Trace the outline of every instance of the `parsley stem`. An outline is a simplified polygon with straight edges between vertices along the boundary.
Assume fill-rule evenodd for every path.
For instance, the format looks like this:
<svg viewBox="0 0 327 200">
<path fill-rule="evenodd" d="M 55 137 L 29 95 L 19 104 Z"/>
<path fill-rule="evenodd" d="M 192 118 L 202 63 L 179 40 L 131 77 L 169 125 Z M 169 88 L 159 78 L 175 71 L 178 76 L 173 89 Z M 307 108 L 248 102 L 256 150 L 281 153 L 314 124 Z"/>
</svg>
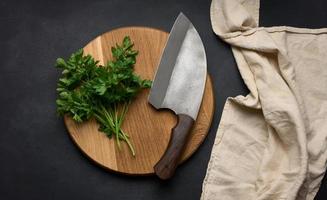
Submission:
<svg viewBox="0 0 327 200">
<path fill-rule="evenodd" d="M 114 133 L 115 128 L 114 130 L 115 125 L 112 118 L 108 112 L 107 111 L 105 107 L 103 105 L 102 107 L 102 111 L 101 114 L 102 112 L 107 120 L 109 126 L 113 131 Z"/>
<path fill-rule="evenodd" d="M 106 122 L 103 118 L 98 115 L 99 114 L 94 113 L 94 115 L 96 119 L 97 120 L 103 124 L 106 124 Z"/>
<path fill-rule="evenodd" d="M 133 156 L 134 158 L 135 156 L 135 151 L 131 143 L 130 144 L 130 140 L 127 138 L 125 133 L 121 130 L 121 132 L 125 140 L 129 147 L 129 149 L 130 149 Z"/>
<path fill-rule="evenodd" d="M 115 103 L 114 105 L 114 111 L 115 117 L 114 124 L 116 136 L 116 141 L 118 145 L 118 148 L 121 149 L 119 138 L 119 129 L 117 119 L 118 112 L 117 114 L 117 107 Z"/>
</svg>

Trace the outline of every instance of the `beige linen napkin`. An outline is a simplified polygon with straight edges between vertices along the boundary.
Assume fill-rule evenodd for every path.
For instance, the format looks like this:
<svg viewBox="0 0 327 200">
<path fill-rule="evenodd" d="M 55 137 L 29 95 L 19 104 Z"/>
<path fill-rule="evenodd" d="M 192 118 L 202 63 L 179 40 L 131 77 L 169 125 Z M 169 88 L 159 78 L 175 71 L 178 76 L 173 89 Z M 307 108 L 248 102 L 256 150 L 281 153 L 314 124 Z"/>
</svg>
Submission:
<svg viewBox="0 0 327 200">
<path fill-rule="evenodd" d="M 202 200 L 277 200 L 284 199 L 309 200 L 313 199 L 318 190 L 326 169 L 327 149 L 327 29 L 310 29 L 287 27 L 272 27 L 268 28 L 258 27 L 259 7 L 259 0 L 213 0 L 211 7 L 211 18 L 213 30 L 221 39 L 230 44 L 241 75 L 250 92 L 247 96 L 238 96 L 234 98 L 228 98 L 225 105 L 203 185 Z"/>
</svg>

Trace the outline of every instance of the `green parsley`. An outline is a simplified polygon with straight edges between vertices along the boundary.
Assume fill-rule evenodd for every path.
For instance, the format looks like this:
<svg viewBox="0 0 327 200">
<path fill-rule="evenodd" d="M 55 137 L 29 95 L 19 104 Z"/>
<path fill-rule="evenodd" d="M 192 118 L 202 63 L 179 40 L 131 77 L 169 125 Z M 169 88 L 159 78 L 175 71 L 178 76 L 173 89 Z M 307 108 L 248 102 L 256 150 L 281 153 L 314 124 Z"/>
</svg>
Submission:
<svg viewBox="0 0 327 200">
<path fill-rule="evenodd" d="M 62 70 L 62 74 L 58 82 L 57 89 L 59 95 L 56 101 L 57 107 L 57 112 L 62 116 L 67 114 L 73 118 L 76 122 L 84 122 L 94 117 L 99 125 L 99 130 L 104 133 L 110 138 L 115 137 L 118 148 L 121 148 L 120 141 L 125 141 L 130 149 L 133 156 L 135 156 L 135 151 L 130 141 L 129 137 L 121 128 L 123 122 L 129 106 L 131 102 L 140 90 L 151 87 L 151 80 L 144 80 L 134 73 L 134 65 L 136 62 L 136 57 L 139 51 L 133 50 L 133 44 L 127 35 L 121 45 L 116 44 L 111 50 L 114 59 L 103 66 L 99 65 L 99 61 L 95 61 L 91 55 L 83 56 L 83 50 L 81 49 L 71 55 L 66 61 L 61 58 L 57 58 L 56 67 Z"/>
</svg>

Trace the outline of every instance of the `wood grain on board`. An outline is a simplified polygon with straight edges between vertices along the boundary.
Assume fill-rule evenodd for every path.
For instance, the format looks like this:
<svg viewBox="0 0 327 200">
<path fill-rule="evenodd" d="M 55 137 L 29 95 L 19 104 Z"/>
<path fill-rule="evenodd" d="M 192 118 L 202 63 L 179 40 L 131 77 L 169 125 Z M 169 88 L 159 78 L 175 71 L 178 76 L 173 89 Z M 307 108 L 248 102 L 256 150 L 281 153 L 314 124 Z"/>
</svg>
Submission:
<svg viewBox="0 0 327 200">
<path fill-rule="evenodd" d="M 72 139 L 85 155 L 96 163 L 105 168 L 120 173 L 134 175 L 140 175 L 153 174 L 153 167 L 163 154 L 168 144 L 170 138 L 171 130 L 176 125 L 176 116 L 170 110 L 155 110 L 147 101 L 149 90 L 143 90 L 137 97 L 130 106 L 122 128 L 130 137 L 137 155 L 133 157 L 126 144 L 122 141 L 122 150 L 118 149 L 114 139 L 110 139 L 104 134 L 98 131 L 98 126 L 94 119 L 84 123 L 76 123 L 70 117 L 66 116 L 64 120 L 69 133 Z M 94 39 L 84 47 L 84 53 L 91 55 L 102 64 L 112 59 L 111 52 L 111 47 L 117 43 L 121 43 L 125 35 L 130 36 L 135 45 L 133 48 L 139 51 L 135 67 L 135 72 L 145 79 L 153 79 L 162 52 L 168 37 L 168 33 L 156 29 L 143 27 L 127 27 L 117 29 L 103 34 Z M 209 76 L 207 76 L 205 92 L 199 114 L 189 138 L 187 146 L 183 154 L 181 162 L 190 157 L 196 150 L 205 138 L 209 130 L 214 110 L 214 100 L 212 84 Z"/>
</svg>

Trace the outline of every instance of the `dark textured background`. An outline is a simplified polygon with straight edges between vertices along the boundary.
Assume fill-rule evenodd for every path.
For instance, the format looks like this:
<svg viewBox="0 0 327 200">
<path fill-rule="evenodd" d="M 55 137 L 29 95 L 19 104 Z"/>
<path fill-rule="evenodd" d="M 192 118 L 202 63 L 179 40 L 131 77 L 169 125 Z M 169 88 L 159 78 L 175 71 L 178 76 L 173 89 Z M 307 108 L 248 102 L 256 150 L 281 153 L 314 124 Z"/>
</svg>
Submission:
<svg viewBox="0 0 327 200">
<path fill-rule="evenodd" d="M 125 0 L 53 1 L 30 1 L 0 0 L 0 103 L 1 107 L 0 122 L 0 199 L 77 199 L 81 200 L 122 199 L 144 200 L 163 199 L 199 199 L 203 180 L 224 102 L 227 97 L 248 93 L 241 80 L 229 47 L 218 39 L 211 30 L 209 15 L 210 0 L 193 0 L 129 1 Z M 178 170 L 173 180 L 161 183 L 156 177 L 129 177 L 110 173 L 96 166 L 80 153 L 69 138 L 61 118 L 57 117 L 55 111 L 55 87 L 60 72 L 53 67 L 56 58 L 60 56 L 66 57 L 101 33 L 123 26 L 136 25 L 154 27 L 169 31 L 175 18 L 181 10 L 192 20 L 201 35 L 206 48 L 208 60 L 208 69 L 214 81 L 216 100 L 216 108 L 214 120 L 209 135 L 197 153 Z M 263 0 L 261 6 L 260 26 L 285 25 L 315 28 L 327 26 L 327 0 L 306 1 L 276 0 L 267 1 Z M 322 200 L 327 198 L 327 186 L 324 182 L 316 199 Z"/>
</svg>

